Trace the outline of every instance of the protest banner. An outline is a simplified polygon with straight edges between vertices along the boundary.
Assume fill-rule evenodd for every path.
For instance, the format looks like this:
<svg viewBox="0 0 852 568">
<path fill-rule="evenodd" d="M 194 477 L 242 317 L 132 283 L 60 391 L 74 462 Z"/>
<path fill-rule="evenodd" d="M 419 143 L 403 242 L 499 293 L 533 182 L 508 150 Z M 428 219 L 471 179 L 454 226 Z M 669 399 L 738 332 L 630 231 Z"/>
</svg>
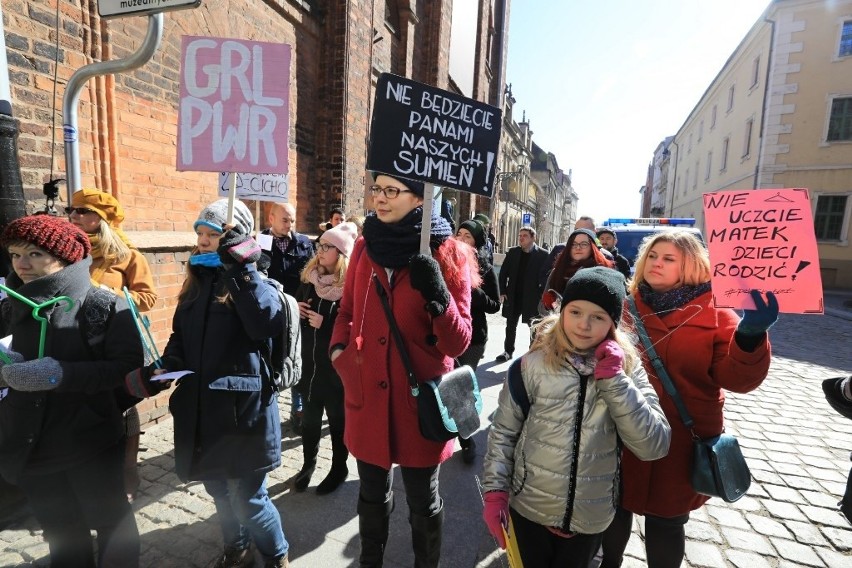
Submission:
<svg viewBox="0 0 852 568">
<path fill-rule="evenodd" d="M 435 185 L 491 197 L 502 123 L 502 111 L 496 107 L 440 89 L 384 72 L 378 79 L 371 123 L 367 168 L 395 177 L 412 179 Z"/>
<path fill-rule="evenodd" d="M 718 192 L 704 194 L 705 233 L 710 257 L 712 290 L 715 306 L 739 309 L 754 309 L 754 304 L 748 292 L 754 288 L 762 292 L 771 291 L 777 296 L 781 312 L 822 314 L 824 307 L 818 252 L 809 197 L 807 188 L 789 189 L 741 190 Z"/>
<path fill-rule="evenodd" d="M 263 174 L 288 174 L 289 122 L 289 76 L 291 48 L 285 44 L 222 38 L 182 36 L 180 102 L 178 116 L 177 171 L 224 171 Z"/>
<path fill-rule="evenodd" d="M 289 176 L 284 174 L 264 174 L 236 173 L 236 180 L 232 180 L 232 174 L 227 172 L 219 172 L 219 197 L 228 197 L 233 183 L 235 181 L 236 198 L 260 201 L 288 202 L 289 184 Z"/>
</svg>

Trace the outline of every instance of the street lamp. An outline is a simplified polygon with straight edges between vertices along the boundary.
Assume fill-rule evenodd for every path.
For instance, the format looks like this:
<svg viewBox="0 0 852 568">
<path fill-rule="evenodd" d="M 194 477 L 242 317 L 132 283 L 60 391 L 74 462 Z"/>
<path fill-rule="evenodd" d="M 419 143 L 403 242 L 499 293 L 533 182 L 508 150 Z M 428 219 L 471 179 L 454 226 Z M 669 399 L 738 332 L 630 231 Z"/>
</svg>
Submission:
<svg viewBox="0 0 852 568">
<path fill-rule="evenodd" d="M 507 190 L 501 192 L 501 198 L 503 198 L 505 202 L 505 209 L 501 224 L 501 238 L 500 242 L 504 252 L 506 251 L 507 235 L 508 212 L 509 204 L 509 191 Z M 517 178 L 523 175 L 524 171 L 524 167 L 522 164 L 517 166 L 515 171 L 500 172 L 495 175 L 494 187 L 502 187 L 502 183 L 504 179 L 508 179 Z"/>
</svg>

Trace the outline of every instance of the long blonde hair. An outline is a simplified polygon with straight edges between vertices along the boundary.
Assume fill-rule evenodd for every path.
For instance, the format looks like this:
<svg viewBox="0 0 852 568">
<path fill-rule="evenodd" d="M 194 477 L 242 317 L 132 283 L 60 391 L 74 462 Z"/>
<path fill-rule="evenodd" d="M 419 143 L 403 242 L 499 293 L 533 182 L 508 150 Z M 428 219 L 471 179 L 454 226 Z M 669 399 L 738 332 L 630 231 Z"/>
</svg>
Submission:
<svg viewBox="0 0 852 568">
<path fill-rule="evenodd" d="M 644 282 L 644 272 L 648 255 L 653 247 L 658 243 L 665 242 L 673 244 L 682 254 L 681 275 L 677 287 L 686 285 L 693 286 L 710 281 L 710 262 L 708 252 L 698 238 L 688 231 L 678 230 L 666 230 L 647 237 L 641 242 L 635 265 L 635 273 L 629 285 L 629 291 L 632 293 L 638 290 L 640 284 Z"/>
<path fill-rule="evenodd" d="M 338 251 L 338 257 L 332 274 L 335 276 L 333 284 L 336 287 L 343 287 L 345 282 L 345 278 L 349 263 L 349 257 Z M 311 272 L 314 268 L 318 269 L 319 261 L 318 255 L 314 255 L 306 264 L 300 275 L 301 282 L 306 283 L 310 283 L 310 276 Z"/>
<path fill-rule="evenodd" d="M 100 218 L 98 229 L 90 238 L 95 253 L 99 253 L 107 263 L 111 264 L 123 262 L 129 258 L 131 254 L 131 250 L 124 236 L 118 231 L 114 229 L 104 220 Z"/>
<path fill-rule="evenodd" d="M 530 348 L 530 352 L 543 351 L 545 364 L 552 372 L 560 369 L 566 357 L 570 355 L 588 355 L 588 352 L 584 352 L 576 348 L 570 341 L 565 332 L 561 323 L 564 308 L 558 313 L 547 316 L 534 325 L 535 338 Z M 642 363 L 635 345 L 636 338 L 633 333 L 614 327 L 611 334 L 613 339 L 617 342 L 624 352 L 625 356 L 623 366 L 625 373 L 630 375 L 635 368 Z"/>
</svg>

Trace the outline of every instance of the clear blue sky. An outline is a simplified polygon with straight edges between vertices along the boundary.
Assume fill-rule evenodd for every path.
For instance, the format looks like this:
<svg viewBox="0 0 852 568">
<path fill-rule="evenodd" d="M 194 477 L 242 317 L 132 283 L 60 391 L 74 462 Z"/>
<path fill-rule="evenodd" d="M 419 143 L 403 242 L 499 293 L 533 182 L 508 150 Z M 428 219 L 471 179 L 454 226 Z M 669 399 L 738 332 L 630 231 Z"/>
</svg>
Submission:
<svg viewBox="0 0 852 568">
<path fill-rule="evenodd" d="M 647 167 L 658 144 L 667 136 L 675 134 L 738 44 L 769 4 L 769 0 L 608 0 L 602 3 L 567 0 L 514 0 L 511 5 L 507 78 L 515 96 L 514 118 L 519 123 L 525 110 L 536 144 L 555 155 L 563 171 L 573 170 L 573 185 L 579 196 L 579 215 L 591 215 L 599 223 L 607 217 L 638 217 L 640 205 L 639 189 L 646 181 Z"/>
</svg>

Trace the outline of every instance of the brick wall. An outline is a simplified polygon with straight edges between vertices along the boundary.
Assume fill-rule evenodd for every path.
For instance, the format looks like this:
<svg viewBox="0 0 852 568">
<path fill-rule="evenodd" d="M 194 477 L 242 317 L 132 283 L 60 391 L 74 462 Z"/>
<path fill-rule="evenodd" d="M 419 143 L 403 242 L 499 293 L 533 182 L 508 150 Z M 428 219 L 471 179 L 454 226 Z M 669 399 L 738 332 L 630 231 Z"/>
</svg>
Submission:
<svg viewBox="0 0 852 568">
<path fill-rule="evenodd" d="M 151 60 L 135 71 L 89 80 L 80 94 L 78 125 L 82 184 L 115 194 L 127 210 L 124 226 L 150 262 L 161 299 L 149 317 L 160 348 L 165 344 L 192 237 L 186 234 L 201 207 L 217 197 L 218 173 L 175 171 L 181 35 L 241 38 L 286 43 L 292 46 L 289 149 L 291 200 L 297 208 L 297 230 L 312 234 L 332 206 L 342 203 L 351 214 L 362 214 L 366 206 L 364 168 L 374 85 L 379 72 L 390 71 L 448 89 L 448 66 L 452 0 L 221 0 L 193 9 L 165 13 L 163 42 Z M 51 178 L 65 178 L 62 101 L 68 79 L 78 68 L 93 62 L 123 58 L 136 51 L 145 36 L 149 18 L 135 17 L 102 20 L 97 13 L 97 0 L 2 0 L 13 111 L 20 124 L 19 148 L 22 178 L 29 212 L 43 207 L 42 184 Z M 163 397 L 142 404 L 143 417 L 155 421 L 164 416 Z M 398 10 L 396 30 L 386 25 L 386 5 Z M 480 0 L 483 30 L 488 27 L 490 0 Z M 489 78 L 480 72 L 480 99 L 490 91 Z"/>
</svg>

